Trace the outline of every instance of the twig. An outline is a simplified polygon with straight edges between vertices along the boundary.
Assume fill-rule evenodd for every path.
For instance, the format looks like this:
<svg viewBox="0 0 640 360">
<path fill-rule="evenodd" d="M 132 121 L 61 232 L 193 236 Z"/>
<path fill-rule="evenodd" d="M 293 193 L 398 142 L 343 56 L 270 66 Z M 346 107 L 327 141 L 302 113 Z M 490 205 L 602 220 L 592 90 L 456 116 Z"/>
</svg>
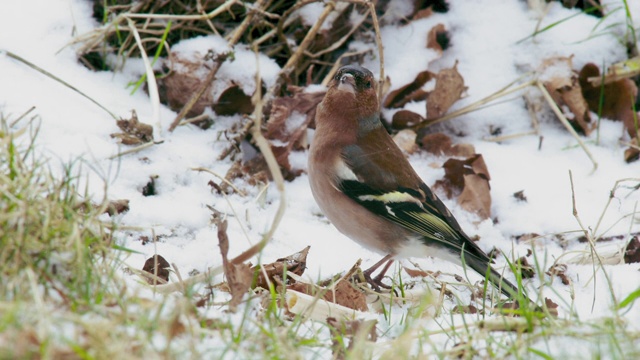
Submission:
<svg viewBox="0 0 640 360">
<path fill-rule="evenodd" d="M 145 50 L 134 22 L 129 18 L 126 19 L 131 32 L 135 39 L 141 55 L 145 68 L 149 95 L 152 105 L 152 117 L 156 123 L 156 130 L 158 133 L 156 138 L 161 138 L 162 134 L 160 115 L 160 101 L 158 87 L 154 72 Z"/>
<path fill-rule="evenodd" d="M 535 82 L 538 88 L 539 88 L 549 105 L 552 109 L 561 122 L 569 132 L 573 136 L 592 162 L 594 167 L 593 168 L 592 173 L 596 171 L 598 167 L 598 164 L 591 153 L 575 130 L 568 121 L 560 109 L 551 96 L 542 83 L 539 80 Z"/>
<path fill-rule="evenodd" d="M 380 71 L 378 91 L 378 95 L 379 101 L 382 101 L 382 95 L 385 80 L 384 67 L 384 56 L 383 47 L 380 30 L 379 24 L 375 7 L 374 3 L 370 0 L 368 0 L 367 3 L 372 19 L 374 27 L 376 37 L 376 41 L 378 49 L 380 61 Z"/>
<path fill-rule="evenodd" d="M 235 265 L 246 261 L 261 251 L 269 242 L 283 217 L 286 206 L 286 196 L 284 184 L 284 179 L 279 166 L 270 145 L 262 133 L 261 127 L 263 114 L 263 108 L 273 93 L 269 92 L 263 97 L 261 93 L 260 86 L 256 86 L 256 91 L 251 99 L 255 106 L 253 117 L 253 124 L 251 131 L 254 141 L 259 148 L 264 157 L 276 186 L 280 194 L 280 201 L 277 211 L 270 228 L 263 236 L 261 240 L 250 248 L 239 255 L 231 261 Z M 256 73 L 256 84 L 260 83 L 259 70 Z M 256 57 L 258 53 L 255 47 Z M 273 91 L 275 86 L 270 89 Z"/>
<path fill-rule="evenodd" d="M 237 193 L 243 197 L 247 195 L 245 192 L 239 189 L 232 183 L 229 180 L 222 176 L 209 169 L 201 167 L 194 167 L 196 168 L 191 168 L 191 170 L 201 172 L 206 172 L 220 179 L 232 188 Z"/>
<path fill-rule="evenodd" d="M 109 157 L 108 159 L 114 159 L 128 154 L 135 153 L 155 145 L 161 144 L 165 141 L 163 140 L 155 142 L 148 142 L 133 148 L 127 150 L 116 154 Z"/>
<path fill-rule="evenodd" d="M 536 135 L 537 133 L 538 132 L 534 130 L 526 132 L 513 134 L 483 138 L 484 141 L 493 142 L 499 142 L 513 139 L 531 135 Z"/>
<path fill-rule="evenodd" d="M 417 130 L 422 128 L 440 123 L 465 114 L 475 111 L 482 106 L 499 98 L 521 90 L 525 88 L 536 84 L 536 80 L 531 80 L 510 89 L 511 84 L 504 88 L 476 102 L 455 111 L 449 113 L 439 118 L 431 120 L 424 121 L 410 128 Z"/>
<path fill-rule="evenodd" d="M 604 269 L 604 267 L 602 259 L 596 250 L 595 246 L 595 242 L 590 232 L 586 230 L 586 228 L 583 224 L 578 214 L 576 203 L 575 192 L 572 174 L 572 170 L 569 170 L 569 176 L 571 187 L 572 203 L 573 215 L 578 223 L 584 234 L 587 240 L 593 257 L 598 263 L 607 282 L 612 299 L 614 304 L 618 304 L 615 294 L 613 290 L 612 284 L 608 274 Z M 595 306 L 596 282 L 597 280 L 595 275 L 596 271 L 596 261 L 593 261 L 592 264 L 594 268 L 594 273 L 593 277 L 594 283 L 594 295 L 592 305 L 592 312 Z"/>
<path fill-rule="evenodd" d="M 300 58 L 304 53 L 314 39 L 320 28 L 330 13 L 334 10 L 336 3 L 333 1 L 329 1 L 323 10 L 318 19 L 310 29 L 296 50 L 283 67 L 275 84 L 272 91 L 269 92 L 275 95 L 279 93 L 285 78 L 289 76 L 293 71 Z"/>
</svg>

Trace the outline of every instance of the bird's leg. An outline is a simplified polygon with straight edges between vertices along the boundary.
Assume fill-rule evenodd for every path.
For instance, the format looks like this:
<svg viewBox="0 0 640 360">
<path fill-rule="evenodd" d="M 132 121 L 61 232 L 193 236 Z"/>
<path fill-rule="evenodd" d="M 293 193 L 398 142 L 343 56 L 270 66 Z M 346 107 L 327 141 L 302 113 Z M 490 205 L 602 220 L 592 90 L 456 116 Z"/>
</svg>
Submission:
<svg viewBox="0 0 640 360">
<path fill-rule="evenodd" d="M 380 288 L 391 289 L 391 287 L 383 283 L 382 284 L 382 280 L 394 260 L 391 255 L 386 255 L 386 256 L 369 268 L 363 272 L 366 281 L 372 286 L 374 290 L 379 292 Z M 382 264 L 385 264 L 379 274 L 374 278 L 370 277 Z"/>
</svg>

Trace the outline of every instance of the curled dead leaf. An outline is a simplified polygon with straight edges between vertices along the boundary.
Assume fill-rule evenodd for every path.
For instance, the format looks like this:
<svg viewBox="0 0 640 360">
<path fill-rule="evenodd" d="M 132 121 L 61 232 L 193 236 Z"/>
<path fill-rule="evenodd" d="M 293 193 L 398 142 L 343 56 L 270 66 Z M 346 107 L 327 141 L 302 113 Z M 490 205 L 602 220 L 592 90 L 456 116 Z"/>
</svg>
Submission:
<svg viewBox="0 0 640 360">
<path fill-rule="evenodd" d="M 123 213 L 129 211 L 129 200 L 127 199 L 120 199 L 118 200 L 113 200 L 109 201 L 105 210 L 105 214 L 106 213 L 110 216 L 114 216 L 114 215 Z"/>
<path fill-rule="evenodd" d="M 457 70 L 457 61 L 452 68 L 441 70 L 436 76 L 436 82 L 435 89 L 428 94 L 427 101 L 427 120 L 434 119 L 443 116 L 456 101 L 459 100 L 467 88 L 464 84 L 464 80 Z"/>
<path fill-rule="evenodd" d="M 412 127 L 425 120 L 422 116 L 414 112 L 407 110 L 400 110 L 393 114 L 391 125 L 393 129 L 400 130 L 407 128 Z"/>
<path fill-rule="evenodd" d="M 429 32 L 427 38 L 427 48 L 435 50 L 442 54 L 443 50 L 447 48 L 449 40 L 448 39 L 448 35 L 445 26 L 442 24 L 438 24 L 432 28 Z"/>
<path fill-rule="evenodd" d="M 436 155 L 444 155 L 458 157 L 463 157 L 467 158 L 473 156 L 475 153 L 475 149 L 472 144 L 462 143 L 453 145 L 450 137 L 443 133 L 433 133 L 424 135 L 420 142 L 422 149 L 426 150 L 426 151 Z"/>
<path fill-rule="evenodd" d="M 113 138 L 117 138 L 123 145 L 138 145 L 153 141 L 153 126 L 143 123 L 138 121 L 137 112 L 133 111 L 130 120 L 124 119 L 117 120 L 116 125 L 124 132 L 120 133 L 116 133 L 109 135 Z"/>
<path fill-rule="evenodd" d="M 429 81 L 435 77 L 435 74 L 427 70 L 419 73 L 412 82 L 390 92 L 386 97 L 383 103 L 383 107 L 388 108 L 398 108 L 402 107 L 407 103 L 411 101 L 418 101 L 426 99 L 429 94 L 421 88 Z"/>
<path fill-rule="evenodd" d="M 171 267 L 169 263 L 165 258 L 160 255 L 156 254 L 146 260 L 143 266 L 142 270 L 154 276 L 146 277 L 145 279 L 149 284 L 154 285 L 158 285 L 167 283 L 169 279 L 170 269 Z"/>
<path fill-rule="evenodd" d="M 630 240 L 625 249 L 624 258 L 624 263 L 640 263 L 640 237 L 637 235 Z"/>
<path fill-rule="evenodd" d="M 571 282 L 570 278 L 566 275 L 566 272 L 568 268 L 566 264 L 554 264 L 554 265 L 550 267 L 546 273 L 548 275 L 552 277 L 557 276 L 561 281 L 564 285 L 569 285 Z"/>
<path fill-rule="evenodd" d="M 489 218 L 491 214 L 491 201 L 489 180 L 490 176 L 482 155 L 478 154 L 464 160 L 454 159 L 450 159 L 442 166 L 445 170 L 445 179 L 437 181 L 434 187 L 443 189 L 448 197 L 453 197 L 454 194 L 460 192 L 457 201 L 463 209 L 475 213 L 483 219 Z"/>
<path fill-rule="evenodd" d="M 579 76 L 579 80 L 583 95 L 587 103 L 590 110 L 596 113 L 600 112 L 600 116 L 614 120 L 622 120 L 628 133 L 631 138 L 636 138 L 637 132 L 633 108 L 638 94 L 638 89 L 635 83 L 631 79 L 625 78 L 621 79 L 599 86 L 594 86 L 588 79 L 600 76 L 600 71 L 597 65 L 588 62 L 581 70 Z"/>
<path fill-rule="evenodd" d="M 217 223 L 218 231 L 218 238 L 220 250 L 221 253 L 225 277 L 231 297 L 228 306 L 230 312 L 235 312 L 243 297 L 249 290 L 253 280 L 253 272 L 248 265 L 243 263 L 239 264 L 234 264 L 228 260 L 229 241 L 227 233 L 227 222 L 225 218 Z"/>
<path fill-rule="evenodd" d="M 206 77 L 204 74 L 207 70 L 205 56 L 192 57 L 184 56 L 179 53 L 171 52 L 164 65 L 168 72 L 166 75 L 157 77 L 158 87 L 160 99 L 162 103 L 168 105 L 173 111 L 180 111 L 188 102 L 193 94 L 198 91 Z M 194 117 L 203 113 L 205 109 L 213 104 L 212 87 L 210 83 L 206 90 L 186 115 L 189 117 Z"/>
<path fill-rule="evenodd" d="M 230 86 L 222 92 L 218 99 L 212 107 L 216 114 L 224 116 L 228 116 L 236 114 L 252 114 L 254 107 L 251 101 L 251 96 L 247 95 L 238 85 L 233 82 L 231 82 Z"/>
<path fill-rule="evenodd" d="M 296 253 L 283 258 L 278 259 L 272 263 L 254 266 L 251 270 L 257 274 L 256 281 L 252 284 L 252 288 L 259 287 L 266 289 L 269 289 L 269 283 L 283 283 L 283 279 L 287 279 L 287 284 L 294 283 L 290 277 L 286 277 L 286 272 L 291 272 L 299 276 L 303 274 L 306 268 L 306 261 L 310 246 L 309 246 Z"/>
<path fill-rule="evenodd" d="M 541 69 L 541 78 L 545 87 L 555 102 L 561 109 L 565 106 L 569 108 L 570 113 L 567 117 L 569 121 L 576 131 L 588 136 L 594 129 L 596 124 L 591 122 L 588 104 L 583 96 L 579 78 L 577 73 L 572 68 L 572 61 L 570 57 L 558 57 L 545 60 Z"/>
</svg>

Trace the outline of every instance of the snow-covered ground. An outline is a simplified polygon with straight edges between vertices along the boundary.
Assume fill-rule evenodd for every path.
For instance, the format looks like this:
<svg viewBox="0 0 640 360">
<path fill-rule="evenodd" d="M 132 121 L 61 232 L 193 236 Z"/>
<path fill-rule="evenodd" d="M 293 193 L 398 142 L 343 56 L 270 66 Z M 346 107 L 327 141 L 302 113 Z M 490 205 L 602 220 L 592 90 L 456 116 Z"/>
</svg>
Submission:
<svg viewBox="0 0 640 360">
<path fill-rule="evenodd" d="M 82 0 L 0 1 L 0 48 L 25 58 L 81 90 L 120 117 L 127 118 L 134 109 L 141 121 L 155 126 L 156 139 L 164 142 L 137 153 L 115 158 L 111 157 L 126 149 L 109 136 L 120 131 L 108 113 L 71 90 L 0 52 L 0 113 L 15 118 L 33 106 L 41 127 L 36 148 L 50 158 L 52 166 L 80 157 L 84 159 L 92 196 L 100 202 L 106 180 L 108 199 L 130 199 L 130 211 L 117 217 L 118 224 L 144 229 L 123 235 L 123 246 L 135 250 L 125 262 L 138 269 L 156 251 L 187 274 L 193 270 L 201 271 L 220 263 L 215 226 L 211 224 L 209 205 L 229 215 L 230 257 L 256 243 L 270 226 L 280 200 L 275 186 L 270 186 L 262 198 L 259 189 L 238 180 L 235 185 L 248 192 L 247 196 L 232 195 L 225 197 L 212 192 L 208 182 L 217 178 L 191 169 L 200 166 L 223 176 L 231 165 L 230 160 L 216 160 L 230 142 L 219 134 L 239 122 L 239 117 L 216 117 L 213 127 L 207 130 L 183 125 L 171 133 L 166 130 L 177 113 L 162 105 L 157 125 L 149 97 L 143 90 L 131 95 L 127 84 L 145 72 L 141 61 L 130 59 L 122 72 L 92 72 L 78 61 L 74 46 L 67 46 L 76 36 L 100 26 L 91 17 L 91 2 Z M 487 252 L 496 247 L 512 258 L 523 256 L 532 248 L 545 270 L 564 254 L 562 262 L 587 250 L 589 245 L 577 241 L 579 225 L 572 212 L 572 189 L 568 173 L 572 172 L 577 210 L 583 225 L 605 236 L 622 235 L 640 231 L 640 223 L 628 215 L 636 209 L 640 192 L 626 188 L 618 189 L 610 206 L 603 212 L 616 180 L 640 177 L 639 163 L 625 164 L 619 139 L 625 135 L 622 123 L 603 118 L 596 144 L 596 132 L 584 139 L 599 165 L 595 173 L 588 157 L 546 107 L 541 120 L 539 133 L 498 142 L 485 141 L 492 129 L 501 128 L 503 136 L 531 131 L 531 118 L 522 95 L 506 101 L 452 120 L 442 128 L 458 142 L 471 143 L 484 158 L 491 175 L 492 220 L 482 221 L 461 209 L 453 200 L 444 200 L 470 236 L 480 235 L 479 246 Z M 626 50 L 619 40 L 625 32 L 625 11 L 616 11 L 604 20 L 585 15 L 576 16 L 534 37 L 519 43 L 533 33 L 543 12 L 529 9 L 525 1 L 484 0 L 468 2 L 452 1 L 450 11 L 404 25 L 383 25 L 382 36 L 385 53 L 385 74 L 390 77 L 392 90 L 412 80 L 418 72 L 452 67 L 455 62 L 466 84 L 468 96 L 454 104 L 454 110 L 487 96 L 525 74 L 538 69 L 546 58 L 572 55 L 575 70 L 590 62 L 607 66 L 626 59 Z M 336 231 L 321 214 L 311 195 L 306 174 L 286 183 L 287 209 L 283 220 L 260 258 L 267 263 L 311 245 L 305 276 L 315 280 L 346 270 L 361 257 L 365 267 L 379 260 L 380 255 L 367 251 Z M 593 265 L 567 265 L 573 289 L 554 278 L 552 291 L 546 287 L 543 294 L 560 304 L 560 316 L 567 313 L 572 290 L 576 293 L 574 309 L 581 318 L 604 316 L 611 311 L 612 300 L 602 271 L 593 276 Z M 638 263 L 605 266 L 618 301 L 639 287 L 640 275 Z M 445 174 L 439 166 L 447 159 L 418 151 L 409 160 L 429 186 Z M 255 53 L 248 51 L 236 51 L 237 64 L 224 64 L 220 74 L 235 74 L 245 86 L 251 87 L 255 72 Z M 424 47 L 428 31 L 438 23 L 444 24 L 450 33 L 451 45 L 440 57 Z M 544 15 L 539 29 L 577 13 L 554 2 Z M 462 274 L 461 268 L 436 259 L 416 259 L 423 269 Z M 263 78 L 274 79 L 279 67 L 265 57 L 260 59 Z M 202 39 L 178 46 L 175 50 L 207 52 L 208 41 Z M 151 176 L 156 176 L 157 195 L 145 197 L 141 192 Z M 640 0 L 628 0 L 632 18 L 640 24 Z M 637 305 L 627 315 L 630 327 L 640 325 L 640 312 Z M 306 169 L 306 152 L 291 154 L 294 166 Z M 543 234 L 533 244 L 516 242 L 516 235 Z M 141 244 L 140 236 L 160 236 L 156 246 Z M 628 236 L 605 245 L 606 249 L 624 248 Z M 537 293 L 538 277 L 526 281 L 530 293 Z M 378 73 L 378 60 L 368 59 L 363 65 Z M 406 106 L 425 115 L 424 102 Z M 527 202 L 518 201 L 512 194 L 523 189 Z M 567 242 L 560 245 L 554 234 L 563 234 Z M 611 8 L 623 5 L 621 0 L 609 0 Z M 538 90 L 524 90 L 542 101 Z M 353 48 L 372 47 L 376 44 L 353 44 Z M 212 46 L 222 46 L 219 40 L 209 39 Z M 499 269 L 506 262 L 498 258 Z"/>
</svg>

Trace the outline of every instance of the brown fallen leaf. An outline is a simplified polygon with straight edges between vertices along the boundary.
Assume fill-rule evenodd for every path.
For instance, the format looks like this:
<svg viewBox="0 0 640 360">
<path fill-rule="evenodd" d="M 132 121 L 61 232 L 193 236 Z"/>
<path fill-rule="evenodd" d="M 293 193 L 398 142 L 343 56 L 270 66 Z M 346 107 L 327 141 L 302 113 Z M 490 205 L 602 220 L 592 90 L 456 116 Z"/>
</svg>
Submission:
<svg viewBox="0 0 640 360">
<path fill-rule="evenodd" d="M 155 276 L 145 278 L 149 284 L 154 285 L 158 285 L 163 284 L 168 282 L 171 267 L 169 263 L 165 258 L 157 254 L 146 260 L 143 266 L 142 270 L 151 274 Z"/>
<path fill-rule="evenodd" d="M 516 261 L 516 266 L 520 271 L 521 275 L 523 279 L 533 278 L 535 275 L 535 271 L 533 267 L 529 263 L 527 259 L 523 256 Z"/>
<path fill-rule="evenodd" d="M 590 110 L 596 113 L 600 112 L 601 116 L 609 119 L 622 121 L 630 137 L 634 139 L 637 135 L 633 107 L 637 97 L 638 89 L 636 85 L 632 80 L 627 78 L 621 79 L 599 86 L 594 86 L 589 80 L 589 78 L 600 76 L 600 71 L 597 65 L 588 62 L 580 71 L 579 78 L 582 93 L 588 105 Z"/>
<path fill-rule="evenodd" d="M 398 108 L 402 107 L 407 103 L 411 101 L 418 101 L 426 99 L 428 94 L 426 91 L 422 90 L 422 86 L 435 77 L 436 75 L 426 69 L 425 71 L 419 73 L 412 82 L 390 92 L 386 97 L 383 103 L 383 107 L 388 108 Z"/>
<path fill-rule="evenodd" d="M 238 114 L 252 114 L 254 107 L 251 101 L 251 96 L 247 95 L 235 82 L 231 82 L 230 86 L 222 92 L 218 99 L 212 106 L 213 109 L 217 115 L 228 116 Z"/>
<path fill-rule="evenodd" d="M 400 130 L 407 128 L 412 127 L 420 123 L 425 120 L 422 116 L 414 112 L 407 110 L 400 110 L 393 114 L 391 125 L 393 129 Z"/>
<path fill-rule="evenodd" d="M 105 210 L 105 214 L 106 213 L 110 216 L 114 216 L 114 215 L 123 213 L 129 211 L 129 200 L 127 199 L 120 199 L 118 200 L 113 200 L 109 201 Z"/>
<path fill-rule="evenodd" d="M 455 102 L 459 100 L 467 88 L 464 84 L 464 80 L 457 70 L 457 60 L 453 67 L 449 69 L 442 69 L 436 76 L 436 82 L 435 89 L 428 94 L 427 101 L 427 120 L 435 119 L 444 115 Z"/>
<path fill-rule="evenodd" d="M 421 147 L 428 152 L 439 156 L 447 154 L 453 145 L 451 138 L 447 135 L 443 133 L 439 132 L 437 133 L 433 133 L 427 134 L 423 136 L 420 142 Z"/>
<path fill-rule="evenodd" d="M 411 277 L 425 277 L 429 276 L 433 274 L 433 272 L 429 272 L 419 269 L 414 269 L 403 266 L 403 268 L 407 274 Z"/>
<path fill-rule="evenodd" d="M 457 201 L 464 210 L 478 214 L 479 217 L 483 219 L 488 219 L 491 215 L 491 200 L 489 183 L 487 179 L 477 174 L 464 175 L 464 182 L 465 184 L 462 192 L 458 197 Z"/>
<path fill-rule="evenodd" d="M 249 290 L 253 280 L 253 273 L 247 264 L 236 264 L 232 263 L 228 260 L 229 240 L 227 234 L 227 222 L 225 218 L 217 223 L 218 231 L 218 238 L 220 250 L 221 253 L 225 277 L 231 297 L 228 306 L 230 312 L 235 312 L 243 297 Z"/>
<path fill-rule="evenodd" d="M 153 127 L 147 124 L 139 122 L 136 111 L 132 111 L 131 119 L 123 119 L 117 120 L 116 125 L 124 132 L 120 133 L 114 133 L 110 135 L 113 138 L 117 138 L 123 145 L 138 145 L 153 141 Z"/>
<path fill-rule="evenodd" d="M 541 69 L 543 84 L 557 105 L 561 108 L 564 106 L 568 107 L 572 115 L 567 118 L 576 131 L 588 136 L 594 129 L 596 124 L 591 122 L 588 104 L 582 94 L 582 90 L 578 74 L 572 68 L 572 59 L 569 57 L 556 57 L 544 61 Z"/>
<path fill-rule="evenodd" d="M 624 257 L 624 263 L 640 263 L 640 237 L 636 234 L 629 242 L 625 250 Z"/>
<path fill-rule="evenodd" d="M 291 284 L 294 282 L 290 277 L 286 277 L 286 273 L 287 272 L 291 272 L 299 276 L 303 274 L 306 268 L 306 260 L 310 247 L 310 245 L 297 253 L 278 259 L 272 263 L 254 266 L 251 270 L 256 274 L 256 281 L 252 284 L 252 288 L 260 287 L 265 289 L 269 289 L 269 282 L 277 284 L 282 283 L 285 276 L 287 281 L 285 285 Z M 265 272 L 268 279 L 268 282 L 265 277 Z"/>
<path fill-rule="evenodd" d="M 566 264 L 554 264 L 554 265 L 550 267 L 546 274 L 552 277 L 557 276 L 561 281 L 564 285 L 569 285 L 571 282 L 570 278 L 566 275 L 567 268 L 568 268 Z"/>
<path fill-rule="evenodd" d="M 467 158 L 473 156 L 475 153 L 474 145 L 463 143 L 453 145 L 451 138 L 447 135 L 443 133 L 431 133 L 423 136 L 420 142 L 422 148 L 428 152 L 432 153 L 435 155 L 444 155 L 458 157 L 463 157 Z"/>
<path fill-rule="evenodd" d="M 461 207 L 467 211 L 475 213 L 483 219 L 490 218 L 491 212 L 491 201 L 489 180 L 490 176 L 483 158 L 481 154 L 477 154 L 464 160 L 454 159 L 450 159 L 442 166 L 445 170 L 445 176 L 444 180 L 438 180 L 434 187 L 443 189 L 449 198 L 459 192 L 457 200 Z"/>
<path fill-rule="evenodd" d="M 457 305 L 452 309 L 452 313 L 461 314 L 477 314 L 478 312 L 478 308 L 471 304 L 465 306 Z"/>
<path fill-rule="evenodd" d="M 448 39 L 448 34 L 444 25 L 442 24 L 438 24 L 429 30 L 427 38 L 427 45 L 426 43 L 427 48 L 435 50 L 441 54 L 447 48 L 449 40 Z"/>
<path fill-rule="evenodd" d="M 187 103 L 195 92 L 202 86 L 205 79 L 204 73 L 208 72 L 207 65 L 206 56 L 188 56 L 175 52 L 171 52 L 164 65 L 168 72 L 167 74 L 157 77 L 158 88 L 161 103 L 168 105 L 173 111 L 180 111 Z M 205 109 L 213 104 L 213 100 L 212 85 L 210 84 L 198 100 L 185 116 L 190 117 L 194 117 L 203 113 Z"/>
<path fill-rule="evenodd" d="M 636 161 L 640 158 L 640 146 L 636 138 L 635 138 L 630 141 L 631 146 L 625 150 L 624 154 L 624 158 L 625 162 L 630 163 Z"/>
</svg>

